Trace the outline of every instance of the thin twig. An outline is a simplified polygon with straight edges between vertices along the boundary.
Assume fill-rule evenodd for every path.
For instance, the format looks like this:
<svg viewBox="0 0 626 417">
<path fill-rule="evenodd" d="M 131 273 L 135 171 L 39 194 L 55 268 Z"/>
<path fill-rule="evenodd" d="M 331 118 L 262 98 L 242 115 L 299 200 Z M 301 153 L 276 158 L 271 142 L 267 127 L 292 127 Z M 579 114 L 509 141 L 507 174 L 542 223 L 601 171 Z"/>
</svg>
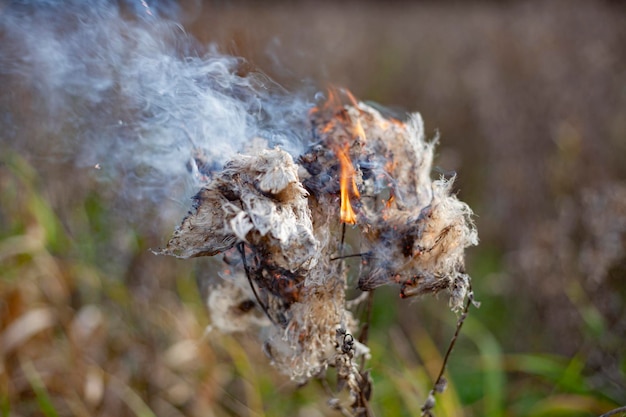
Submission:
<svg viewBox="0 0 626 417">
<path fill-rule="evenodd" d="M 371 254 L 371 252 L 361 252 L 363 253 L 359 253 L 347 255 L 342 255 L 330 258 L 331 261 L 349 258 L 356 257 L 360 257 L 367 256 Z M 342 244 L 343 246 L 343 241 Z"/>
<path fill-rule="evenodd" d="M 613 416 L 620 413 L 626 413 L 626 406 L 624 406 L 608 411 L 609 412 L 605 413 L 598 417 L 606 417 Z"/>
<path fill-rule="evenodd" d="M 435 404 L 435 397 L 436 393 L 440 393 L 445 390 L 446 382 L 443 376 L 451 353 L 455 345 L 463 324 L 468 315 L 469 309 L 471 305 L 474 301 L 474 297 L 472 289 L 470 285 L 467 303 L 466 304 L 461 315 L 458 319 L 455 332 L 450 342 L 447 350 L 438 376 L 424 404 L 421 409 L 422 411 L 422 416 L 433 417 L 431 411 Z"/>
<path fill-rule="evenodd" d="M 346 224 L 342 222 L 342 227 L 340 244 L 339 251 L 340 255 L 339 256 L 340 258 L 343 257 L 344 245 L 346 230 Z M 343 268 L 345 264 L 341 262 L 338 267 L 338 273 L 341 275 L 343 272 Z"/>
<path fill-rule="evenodd" d="M 349 410 L 342 406 L 338 398 L 336 398 L 331 388 L 328 383 L 325 379 L 319 379 L 319 380 L 327 395 L 331 398 L 329 401 L 329 406 L 338 411 L 345 417 L 353 417 L 353 414 Z"/>
<path fill-rule="evenodd" d="M 369 327 L 371 319 L 373 304 L 374 293 L 375 289 L 368 291 L 368 296 L 367 301 L 364 321 L 364 325 L 359 336 L 359 343 L 367 344 L 369 332 Z"/>
<path fill-rule="evenodd" d="M 369 333 L 369 329 L 372 315 L 374 294 L 374 288 L 368 292 L 364 323 L 363 327 L 359 336 L 359 342 L 365 345 L 367 344 Z M 362 372 L 365 366 L 366 358 L 364 354 L 361 358 L 360 368 Z"/>
<path fill-rule="evenodd" d="M 373 414 L 370 407 L 369 402 L 365 397 L 362 392 L 359 392 L 360 401 L 362 402 L 362 406 L 355 415 L 357 417 L 373 417 Z"/>
<path fill-rule="evenodd" d="M 271 322 L 275 325 L 277 324 L 270 314 L 267 308 L 261 300 L 252 281 L 247 263 L 245 252 L 245 246 L 244 242 L 237 243 L 237 248 L 241 255 L 245 273 L 251 288 L 258 303 L 264 312 Z"/>
</svg>

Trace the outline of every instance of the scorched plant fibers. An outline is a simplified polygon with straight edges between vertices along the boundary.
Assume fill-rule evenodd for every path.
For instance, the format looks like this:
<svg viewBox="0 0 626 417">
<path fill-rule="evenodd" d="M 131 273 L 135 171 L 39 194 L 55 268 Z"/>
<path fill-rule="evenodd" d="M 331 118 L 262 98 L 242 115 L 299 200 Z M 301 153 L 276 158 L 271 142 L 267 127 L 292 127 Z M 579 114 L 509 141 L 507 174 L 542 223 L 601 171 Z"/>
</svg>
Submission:
<svg viewBox="0 0 626 417">
<path fill-rule="evenodd" d="M 470 208 L 452 193 L 453 178 L 430 179 L 435 141 L 426 141 L 421 116 L 415 113 L 405 122 L 383 117 L 377 110 L 353 99 L 349 93 L 333 93 L 327 102 L 309 110 L 312 146 L 295 158 L 278 147 L 270 148 L 262 138 L 256 138 L 246 151 L 233 158 L 218 172 L 202 172 L 202 149 L 191 162 L 206 181 L 194 198 L 194 205 L 161 253 L 186 258 L 223 254 L 230 274 L 222 273 L 210 292 L 207 303 L 216 328 L 224 332 L 255 331 L 273 365 L 299 384 L 323 375 L 328 367 L 336 367 L 341 385 L 347 386 L 351 396 L 351 414 L 368 415 L 372 379 L 357 359 L 370 356 L 365 337 L 357 337 L 358 323 L 349 308 L 368 297 L 346 300 L 346 289 L 353 285 L 365 293 L 383 285 L 398 285 L 402 298 L 447 291 L 452 310 L 461 311 L 470 291 L 470 278 L 464 269 L 464 249 L 478 242 Z M 346 224 L 357 229 L 360 237 L 358 254 L 343 253 Z M 361 257 L 357 283 L 350 282 L 343 259 L 352 255 Z"/>
</svg>

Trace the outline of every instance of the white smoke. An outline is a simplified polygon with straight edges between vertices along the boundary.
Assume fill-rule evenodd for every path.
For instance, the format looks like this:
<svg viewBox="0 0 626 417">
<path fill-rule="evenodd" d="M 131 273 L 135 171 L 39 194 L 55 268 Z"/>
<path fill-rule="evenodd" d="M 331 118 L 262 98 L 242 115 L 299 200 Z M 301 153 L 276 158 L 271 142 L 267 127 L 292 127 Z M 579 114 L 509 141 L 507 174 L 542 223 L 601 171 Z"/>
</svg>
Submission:
<svg viewBox="0 0 626 417">
<path fill-rule="evenodd" d="M 165 197 L 183 200 L 197 190 L 197 176 L 190 167 L 193 155 L 200 151 L 204 156 L 207 170 L 216 170 L 254 138 L 260 136 L 294 154 L 299 154 L 307 138 L 306 120 L 309 103 L 297 95 L 287 93 L 261 73 L 241 74 L 242 59 L 221 54 L 212 45 L 200 45 L 172 17 L 175 3 L 134 1 L 76 1 L 14 2 L 0 12 L 0 103 L 2 130 L 0 141 L 11 147 L 26 147 L 35 155 L 74 161 L 79 166 L 98 166 L 102 168 L 98 175 L 121 184 L 120 191 L 129 196 L 156 201 Z M 14 97 L 28 104 L 15 109 L 13 104 Z M 23 120 L 35 121 L 35 127 Z"/>
</svg>

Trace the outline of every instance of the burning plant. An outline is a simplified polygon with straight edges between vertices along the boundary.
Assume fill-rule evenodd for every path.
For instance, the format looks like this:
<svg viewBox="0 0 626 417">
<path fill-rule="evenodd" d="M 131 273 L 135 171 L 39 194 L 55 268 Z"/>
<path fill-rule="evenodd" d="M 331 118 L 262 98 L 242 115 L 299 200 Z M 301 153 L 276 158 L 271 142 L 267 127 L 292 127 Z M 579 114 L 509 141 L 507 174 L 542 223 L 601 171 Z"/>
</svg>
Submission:
<svg viewBox="0 0 626 417">
<path fill-rule="evenodd" d="M 399 285 L 401 298 L 444 292 L 449 293 L 451 310 L 462 311 L 465 298 L 472 299 L 469 278 L 464 269 L 464 249 L 478 242 L 470 208 L 452 193 L 453 178 L 430 180 L 435 141 L 426 142 L 422 120 L 419 114 L 412 115 L 406 123 L 382 116 L 380 112 L 345 93 L 332 93 L 327 102 L 312 109 L 309 114 L 312 136 L 311 146 L 295 159 L 280 148 L 269 149 L 262 139 L 226 164 L 222 172 L 205 171 L 201 150 L 191 163 L 207 181 L 194 198 L 194 205 L 161 253 L 184 258 L 222 254 L 231 272 L 215 285 L 207 300 L 215 328 L 226 332 L 259 329 L 264 349 L 274 365 L 299 383 L 323 375 L 328 367 L 336 367 L 341 386 L 347 386 L 351 395 L 351 412 L 336 404 L 346 414 L 368 416 L 372 381 L 363 365 L 369 354 L 365 336 L 354 337 L 358 323 L 349 308 L 369 297 L 364 296 L 352 301 L 346 300 L 346 290 L 350 284 L 343 258 L 355 255 L 362 259 L 356 288 L 367 293 L 382 285 Z M 346 225 L 353 225 L 361 235 L 359 253 L 343 254 Z M 423 413 L 430 414 L 431 404 L 426 403 Z M 442 390 L 440 376 L 436 390 Z"/>
</svg>

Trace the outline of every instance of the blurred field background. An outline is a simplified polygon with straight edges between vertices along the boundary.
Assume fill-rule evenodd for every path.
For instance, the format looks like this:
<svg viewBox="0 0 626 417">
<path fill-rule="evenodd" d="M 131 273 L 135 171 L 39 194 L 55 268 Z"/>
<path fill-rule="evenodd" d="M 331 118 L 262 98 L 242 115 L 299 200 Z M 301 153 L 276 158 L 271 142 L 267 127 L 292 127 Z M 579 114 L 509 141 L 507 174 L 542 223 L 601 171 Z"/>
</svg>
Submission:
<svg viewBox="0 0 626 417">
<path fill-rule="evenodd" d="M 481 244 L 468 252 L 468 267 L 481 308 L 472 310 L 448 368 L 449 389 L 437 399 L 436 416 L 593 416 L 626 404 L 626 5 L 609 1 L 525 2 L 293 2 L 249 3 L 181 1 L 181 25 L 203 43 L 215 42 L 223 51 L 242 57 L 292 91 L 310 85 L 322 90 L 330 84 L 349 88 L 359 99 L 375 101 L 401 115 L 409 111 L 421 111 L 430 137 L 442 133 L 435 164 L 444 172 L 456 171 L 459 196 L 475 210 Z M 334 416 L 322 387 L 313 382 L 299 389 L 272 369 L 253 335 L 222 335 L 204 330 L 210 323 L 200 290 L 215 265 L 209 260 L 182 261 L 153 255 L 150 249 L 162 246 L 186 209 L 178 206 L 169 217 L 118 199 L 115 183 L 107 187 L 92 179 L 93 168 L 78 168 L 71 159 L 41 157 L 43 148 L 56 155 L 58 140 L 42 130 L 25 89 L 10 77 L 0 74 L 0 373 L 0 416 Z M 418 416 L 457 321 L 444 298 L 401 301 L 391 287 L 376 293 L 370 342 L 374 383 L 373 407 L 377 416 Z M 4 117 L 10 108 L 19 117 Z"/>
</svg>

